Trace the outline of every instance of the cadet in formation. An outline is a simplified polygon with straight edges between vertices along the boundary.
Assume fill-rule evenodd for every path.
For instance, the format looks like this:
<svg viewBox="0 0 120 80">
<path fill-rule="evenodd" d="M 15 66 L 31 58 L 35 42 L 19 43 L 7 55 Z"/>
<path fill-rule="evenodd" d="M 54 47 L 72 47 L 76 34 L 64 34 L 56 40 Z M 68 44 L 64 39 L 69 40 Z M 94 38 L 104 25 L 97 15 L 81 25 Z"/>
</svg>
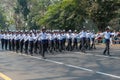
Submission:
<svg viewBox="0 0 120 80">
<path fill-rule="evenodd" d="M 26 31 L 1 31 L 0 36 L 1 42 L 1 46 L 2 50 L 6 50 L 15 51 L 16 53 L 21 52 L 19 53 L 31 54 L 29 55 L 33 56 L 33 54 L 41 54 L 41 55 L 45 60 L 45 53 L 51 52 L 50 53 L 54 54 L 58 52 L 69 51 L 77 50 L 81 50 L 81 52 L 85 53 L 86 51 L 87 50 L 96 49 L 95 44 L 95 39 L 99 36 L 92 31 L 87 30 L 84 28 L 79 32 L 76 31 L 78 30 L 72 31 L 70 30 L 66 32 L 67 31 L 61 30 L 63 31 L 57 30 L 49 31 L 44 28 L 40 31 L 38 30 Z M 104 32 L 103 33 L 104 37 L 106 41 L 106 47 L 103 53 L 104 55 L 107 52 L 108 55 L 110 55 L 109 50 L 109 40 L 111 33 L 107 33 L 108 31 Z"/>
</svg>

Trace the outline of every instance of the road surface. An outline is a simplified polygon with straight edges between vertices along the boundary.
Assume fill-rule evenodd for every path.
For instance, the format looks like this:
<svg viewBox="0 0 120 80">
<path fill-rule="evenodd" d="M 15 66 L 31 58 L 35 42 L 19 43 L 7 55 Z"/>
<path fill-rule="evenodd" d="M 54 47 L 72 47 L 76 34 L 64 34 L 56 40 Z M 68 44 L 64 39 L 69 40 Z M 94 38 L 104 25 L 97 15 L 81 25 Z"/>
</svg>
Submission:
<svg viewBox="0 0 120 80">
<path fill-rule="evenodd" d="M 59 53 L 55 53 L 55 55 L 51 55 L 50 53 L 46 53 L 46 55 L 47 59 L 42 59 L 40 55 L 36 55 L 32 56 L 19 53 L 17 53 L 10 51 L 6 51 L 0 50 L 0 80 L 120 80 L 120 45 L 113 45 L 111 48 L 111 55 L 113 56 L 106 56 L 102 55 L 102 51 L 104 50 L 104 45 L 97 45 L 97 49 L 96 50 L 88 51 L 85 53 L 81 53 L 80 51 L 76 51 Z"/>
</svg>

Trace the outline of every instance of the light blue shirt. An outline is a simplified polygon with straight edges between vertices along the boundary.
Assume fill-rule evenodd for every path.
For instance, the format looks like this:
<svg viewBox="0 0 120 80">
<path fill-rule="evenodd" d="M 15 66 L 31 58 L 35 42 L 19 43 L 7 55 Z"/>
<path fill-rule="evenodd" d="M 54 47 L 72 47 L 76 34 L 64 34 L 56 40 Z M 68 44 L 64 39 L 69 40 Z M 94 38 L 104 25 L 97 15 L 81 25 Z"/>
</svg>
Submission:
<svg viewBox="0 0 120 80">
<path fill-rule="evenodd" d="M 109 32 L 104 32 L 103 34 L 105 39 L 110 39 L 110 38 L 112 34 Z"/>
</svg>

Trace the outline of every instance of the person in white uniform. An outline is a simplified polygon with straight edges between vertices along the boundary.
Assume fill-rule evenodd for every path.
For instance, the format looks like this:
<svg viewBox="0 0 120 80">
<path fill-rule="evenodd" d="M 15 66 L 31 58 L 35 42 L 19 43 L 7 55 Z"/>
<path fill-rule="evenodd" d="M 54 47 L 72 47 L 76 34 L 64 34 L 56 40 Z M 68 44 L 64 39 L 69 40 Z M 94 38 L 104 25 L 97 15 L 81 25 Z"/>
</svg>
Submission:
<svg viewBox="0 0 120 80">
<path fill-rule="evenodd" d="M 107 27 L 105 32 L 103 32 L 103 33 L 105 40 L 105 46 L 106 44 L 104 51 L 103 50 L 103 55 L 106 55 L 106 51 L 109 56 L 110 54 L 110 50 L 109 52 L 110 48 L 110 38 L 112 34 L 110 33 L 110 29 L 108 28 Z"/>
</svg>

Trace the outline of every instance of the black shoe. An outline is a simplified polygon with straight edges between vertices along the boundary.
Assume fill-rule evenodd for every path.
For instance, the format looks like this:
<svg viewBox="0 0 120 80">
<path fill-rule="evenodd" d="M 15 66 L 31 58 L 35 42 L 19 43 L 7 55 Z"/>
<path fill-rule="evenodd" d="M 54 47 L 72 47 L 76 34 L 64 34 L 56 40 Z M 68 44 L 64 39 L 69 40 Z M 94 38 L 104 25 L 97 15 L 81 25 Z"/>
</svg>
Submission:
<svg viewBox="0 0 120 80">
<path fill-rule="evenodd" d="M 46 59 L 46 57 L 41 57 L 44 59 Z"/>
<path fill-rule="evenodd" d="M 103 55 L 106 55 L 104 52 Z"/>
<path fill-rule="evenodd" d="M 86 53 L 85 50 L 81 50 L 81 52 Z"/>
<path fill-rule="evenodd" d="M 33 56 L 33 54 L 30 55 Z"/>
<path fill-rule="evenodd" d="M 113 56 L 109 54 L 108 54 L 108 56 Z"/>
</svg>

